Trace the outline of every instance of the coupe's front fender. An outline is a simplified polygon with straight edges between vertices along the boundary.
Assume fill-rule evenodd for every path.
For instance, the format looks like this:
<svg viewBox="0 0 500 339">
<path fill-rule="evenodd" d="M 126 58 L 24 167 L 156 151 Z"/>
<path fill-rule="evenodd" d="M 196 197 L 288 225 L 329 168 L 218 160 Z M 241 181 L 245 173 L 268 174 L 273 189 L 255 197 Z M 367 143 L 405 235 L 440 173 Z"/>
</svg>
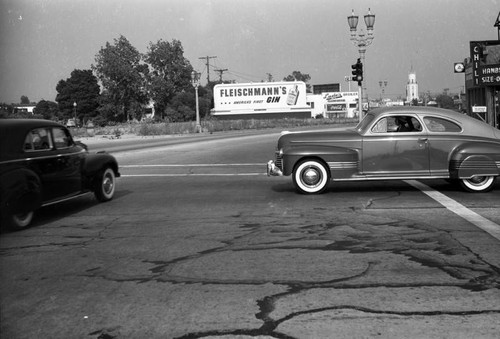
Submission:
<svg viewBox="0 0 500 339">
<path fill-rule="evenodd" d="M 108 167 L 112 168 L 114 172 L 116 177 L 119 177 L 120 175 L 117 162 L 113 155 L 103 152 L 102 153 L 90 154 L 87 156 L 83 165 L 83 171 L 86 177 L 90 179 L 96 176 L 103 170 Z"/>
<path fill-rule="evenodd" d="M 295 146 L 283 149 L 283 175 L 291 175 L 297 163 L 303 159 L 310 158 L 318 159 L 327 165 L 330 170 L 332 178 L 347 177 L 358 172 L 359 159 L 358 152 L 355 150 L 347 148 L 332 146 L 312 145 L 306 145 L 302 146 Z"/>
</svg>

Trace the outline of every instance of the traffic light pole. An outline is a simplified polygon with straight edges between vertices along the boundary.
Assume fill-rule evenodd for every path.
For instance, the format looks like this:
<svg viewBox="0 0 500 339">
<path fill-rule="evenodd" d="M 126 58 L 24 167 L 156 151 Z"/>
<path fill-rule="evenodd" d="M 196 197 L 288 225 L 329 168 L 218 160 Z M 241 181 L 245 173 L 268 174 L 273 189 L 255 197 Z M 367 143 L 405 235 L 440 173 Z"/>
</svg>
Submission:
<svg viewBox="0 0 500 339">
<path fill-rule="evenodd" d="M 359 121 L 360 123 L 363 118 L 363 108 L 362 110 L 363 105 L 363 101 L 362 97 L 363 93 L 362 86 L 358 81 L 358 113 Z"/>
<path fill-rule="evenodd" d="M 351 66 L 352 70 L 352 80 L 357 82 L 358 86 L 358 114 L 359 120 L 360 122 L 363 118 L 363 94 L 365 93 L 363 89 L 363 65 L 361 57 L 359 59 L 358 57 L 356 64 L 355 64 Z"/>
<path fill-rule="evenodd" d="M 358 82 L 358 87 L 359 87 L 358 91 L 360 107 L 359 110 L 359 117 L 360 121 L 364 118 L 363 105 L 362 103 L 366 100 L 367 105 L 368 103 L 368 97 L 364 98 L 363 96 L 366 95 L 367 91 L 366 90 L 363 71 L 362 72 L 363 81 L 362 82 Z M 364 65 L 365 61 L 365 55 L 366 47 L 362 48 L 360 46 L 359 50 L 359 54 L 361 63 L 361 65 Z"/>
</svg>

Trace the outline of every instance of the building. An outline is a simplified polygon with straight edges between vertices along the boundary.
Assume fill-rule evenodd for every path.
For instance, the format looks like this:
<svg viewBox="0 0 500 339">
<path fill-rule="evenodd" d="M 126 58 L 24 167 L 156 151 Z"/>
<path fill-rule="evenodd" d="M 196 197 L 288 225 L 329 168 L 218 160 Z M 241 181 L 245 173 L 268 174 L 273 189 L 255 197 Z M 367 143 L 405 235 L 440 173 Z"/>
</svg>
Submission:
<svg viewBox="0 0 500 339">
<path fill-rule="evenodd" d="M 467 114 L 498 128 L 500 127 L 500 40 L 489 40 L 487 41 L 470 41 L 470 58 L 466 58 L 464 62 L 465 84 L 467 99 Z"/>
<path fill-rule="evenodd" d="M 418 84 L 416 78 L 416 73 L 412 70 L 409 74 L 408 78 L 408 82 L 406 86 L 406 101 L 410 103 L 413 102 L 416 98 L 417 102 L 419 100 L 418 89 Z"/>
<path fill-rule="evenodd" d="M 36 107 L 36 105 L 34 104 L 18 104 L 13 107 L 13 113 L 20 113 L 22 112 L 27 113 L 34 114 L 34 110 Z"/>
<path fill-rule="evenodd" d="M 358 92 L 324 92 L 320 94 L 307 94 L 307 103 L 312 109 L 312 116 L 316 118 L 319 116 L 326 118 L 353 118 L 357 116 Z"/>
</svg>

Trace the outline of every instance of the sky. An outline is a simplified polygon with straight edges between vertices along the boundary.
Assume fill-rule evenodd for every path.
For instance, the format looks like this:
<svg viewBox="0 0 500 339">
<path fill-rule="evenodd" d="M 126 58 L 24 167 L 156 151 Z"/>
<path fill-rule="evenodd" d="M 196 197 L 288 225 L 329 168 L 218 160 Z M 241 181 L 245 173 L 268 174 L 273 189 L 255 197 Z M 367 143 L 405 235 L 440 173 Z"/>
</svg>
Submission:
<svg viewBox="0 0 500 339">
<path fill-rule="evenodd" d="M 55 102 L 57 82 L 68 79 L 74 69 L 90 69 L 99 50 L 122 35 L 141 53 L 146 53 L 148 46 L 161 40 L 165 41 L 180 40 L 184 49 L 184 55 L 196 70 L 202 73 L 202 85 L 206 84 L 207 70 L 205 57 L 210 56 L 210 80 L 219 79 L 219 73 L 214 69 L 228 69 L 222 73 L 223 80 L 234 80 L 238 82 L 259 82 L 267 79 L 270 73 L 276 82 L 297 70 L 311 76 L 310 84 L 340 83 L 342 91 L 357 90 L 357 86 L 344 80 L 345 76 L 351 75 L 351 67 L 359 56 L 358 49 L 351 41 L 347 19 L 353 9 L 360 19 L 357 29 L 367 31 L 362 17 L 370 11 L 375 15 L 374 40 L 367 49 L 364 70 L 367 93 L 372 98 L 378 98 L 382 93 L 380 81 L 387 82 L 384 92 L 386 97 L 404 96 L 409 72 L 415 71 L 420 92 L 441 93 L 447 87 L 451 93 L 458 93 L 464 85 L 464 74 L 453 73 L 454 62 L 461 62 L 470 55 L 469 41 L 498 40 L 498 31 L 494 24 L 500 12 L 500 0 L 0 0 L 0 102 L 19 103 L 21 96 L 27 96 L 33 103 L 43 99 Z"/>
</svg>

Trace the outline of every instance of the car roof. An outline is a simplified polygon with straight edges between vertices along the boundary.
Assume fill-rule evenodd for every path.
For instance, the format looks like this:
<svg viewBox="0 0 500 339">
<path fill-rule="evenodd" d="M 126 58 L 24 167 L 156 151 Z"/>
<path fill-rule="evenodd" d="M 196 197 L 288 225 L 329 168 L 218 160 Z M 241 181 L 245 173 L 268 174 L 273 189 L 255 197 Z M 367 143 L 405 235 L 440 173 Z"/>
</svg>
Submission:
<svg viewBox="0 0 500 339">
<path fill-rule="evenodd" d="M 440 108 L 425 106 L 392 106 L 390 107 L 381 107 L 372 110 L 369 112 L 377 116 L 379 115 L 388 113 L 395 114 L 401 113 L 402 114 L 408 113 L 417 114 L 440 114 L 452 117 L 464 116 L 465 115 L 455 111 Z"/>
<path fill-rule="evenodd" d="M 487 134 L 482 136 L 493 138 L 497 138 L 494 127 L 484 122 L 464 114 L 452 110 L 433 107 L 421 106 L 394 106 L 392 107 L 383 107 L 374 109 L 368 112 L 374 115 L 376 119 L 382 115 L 391 114 L 414 114 L 423 118 L 427 115 L 439 116 L 453 120 L 461 124 L 465 132 L 474 134 L 479 130 Z"/>
<path fill-rule="evenodd" d="M 0 160 L 10 160 L 16 157 L 16 154 L 22 153 L 22 146 L 27 133 L 34 128 L 57 126 L 64 127 L 60 124 L 54 121 L 39 119 L 0 119 Z"/>
</svg>

